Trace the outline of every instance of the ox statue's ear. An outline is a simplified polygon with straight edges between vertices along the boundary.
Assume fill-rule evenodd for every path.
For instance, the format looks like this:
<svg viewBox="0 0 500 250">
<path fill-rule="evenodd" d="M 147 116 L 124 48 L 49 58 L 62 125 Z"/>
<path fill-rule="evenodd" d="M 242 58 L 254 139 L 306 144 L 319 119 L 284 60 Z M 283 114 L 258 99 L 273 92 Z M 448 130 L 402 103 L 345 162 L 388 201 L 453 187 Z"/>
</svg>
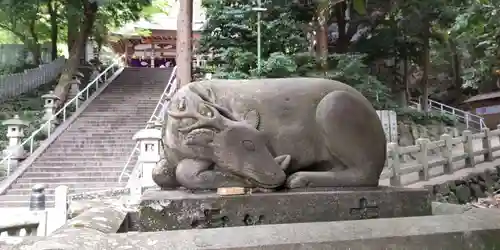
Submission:
<svg viewBox="0 0 500 250">
<path fill-rule="evenodd" d="M 244 113 L 244 118 L 243 116 L 244 121 L 251 125 L 253 128 L 258 129 L 260 124 L 260 116 L 257 110 L 253 109 Z"/>
<path fill-rule="evenodd" d="M 189 87 L 191 91 L 195 93 L 200 96 L 203 100 L 211 103 L 215 103 L 216 101 L 216 97 L 214 92 L 210 87 L 203 84 L 191 84 Z"/>
</svg>

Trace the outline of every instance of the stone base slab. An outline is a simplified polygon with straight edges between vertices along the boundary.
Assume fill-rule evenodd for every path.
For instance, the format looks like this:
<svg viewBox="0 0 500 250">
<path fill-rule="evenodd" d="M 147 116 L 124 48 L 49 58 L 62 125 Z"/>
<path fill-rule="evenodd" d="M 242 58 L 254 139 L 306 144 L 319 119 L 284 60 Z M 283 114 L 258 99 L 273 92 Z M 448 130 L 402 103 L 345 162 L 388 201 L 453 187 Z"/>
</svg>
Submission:
<svg viewBox="0 0 500 250">
<path fill-rule="evenodd" d="M 429 191 L 422 189 L 413 189 L 390 187 L 379 187 L 377 188 L 323 189 L 314 189 L 265 193 L 258 193 L 230 196 L 219 196 L 215 192 L 193 193 L 184 190 L 166 191 L 149 190 L 143 195 L 136 220 L 139 225 L 139 230 L 143 232 L 199 228 L 210 228 L 292 223 L 319 222 L 402 217 L 421 216 L 431 215 L 432 211 Z"/>
</svg>

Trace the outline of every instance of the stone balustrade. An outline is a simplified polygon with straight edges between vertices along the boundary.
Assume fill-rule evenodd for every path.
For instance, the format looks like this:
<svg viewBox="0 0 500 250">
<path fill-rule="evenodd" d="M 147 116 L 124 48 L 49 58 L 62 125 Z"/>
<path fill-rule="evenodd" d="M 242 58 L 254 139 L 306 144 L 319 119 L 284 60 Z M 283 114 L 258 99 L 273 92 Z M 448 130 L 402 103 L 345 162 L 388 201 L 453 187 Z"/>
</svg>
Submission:
<svg viewBox="0 0 500 250">
<path fill-rule="evenodd" d="M 0 238 L 10 236 L 45 236 L 57 229 L 66 223 L 67 219 L 69 199 L 67 186 L 60 186 L 55 189 L 55 207 L 51 209 L 46 209 L 45 205 L 46 199 L 44 192 L 45 192 L 45 185 L 37 184 L 32 187 L 32 192 L 30 196 L 30 202 L 29 209 L 12 209 L 6 208 L 0 209 L 0 213 L 2 214 L 2 218 L 0 221 Z"/>
<path fill-rule="evenodd" d="M 438 176 L 451 174 L 462 168 L 473 168 L 476 164 L 476 158 L 482 155 L 485 162 L 490 162 L 494 160 L 493 154 L 500 150 L 500 145 L 493 146 L 492 141 L 498 141 L 500 134 L 500 124 L 494 131 L 486 128 L 476 134 L 468 130 L 463 131 L 462 136 L 454 137 L 448 134 L 443 134 L 438 141 L 431 141 L 426 138 L 420 138 L 416 140 L 416 145 L 402 147 L 395 143 L 388 143 L 388 167 L 382 174 L 381 179 L 390 179 L 390 184 L 394 186 L 401 186 L 411 184 L 402 182 L 401 177 L 408 174 L 418 173 L 418 180 L 415 182 L 427 181 L 432 178 Z M 406 155 L 411 155 L 415 157 L 416 161 L 405 162 L 401 159 Z M 443 171 L 439 174 L 431 174 L 431 170 L 438 167 L 442 167 Z M 463 167 L 457 163 L 464 161 Z M 435 152 L 434 156 L 431 152 Z"/>
</svg>

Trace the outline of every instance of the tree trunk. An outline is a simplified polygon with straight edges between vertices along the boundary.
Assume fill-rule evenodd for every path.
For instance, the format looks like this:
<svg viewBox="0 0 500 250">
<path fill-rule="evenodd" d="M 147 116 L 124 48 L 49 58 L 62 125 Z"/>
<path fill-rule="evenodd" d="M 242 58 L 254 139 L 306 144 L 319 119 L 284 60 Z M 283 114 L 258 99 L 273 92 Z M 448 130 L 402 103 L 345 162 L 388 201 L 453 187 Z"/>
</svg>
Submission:
<svg viewBox="0 0 500 250">
<path fill-rule="evenodd" d="M 34 64 L 38 66 L 38 65 L 42 64 L 41 57 L 41 45 L 37 43 L 31 42 L 29 42 L 24 44 L 27 44 L 30 51 L 33 57 L 33 60 Z"/>
<path fill-rule="evenodd" d="M 453 77 L 452 79 L 454 88 L 452 92 L 450 93 L 452 96 L 453 101 L 458 104 L 462 102 L 464 98 L 463 99 L 464 96 L 461 90 L 462 90 L 463 81 L 461 77 L 461 64 L 460 57 L 458 52 L 457 47 L 453 38 L 449 38 L 448 40 L 448 44 L 451 54 L 451 66 Z"/>
<path fill-rule="evenodd" d="M 49 0 L 47 4 L 50 17 L 51 33 L 51 59 L 54 60 L 57 58 L 57 50 L 58 34 L 57 13 L 57 8 L 56 4 L 54 0 Z"/>
<path fill-rule="evenodd" d="M 429 28 L 428 28 L 424 30 L 423 52 L 422 63 L 422 69 L 423 73 L 421 81 L 421 90 L 422 94 L 421 99 L 421 107 L 423 111 L 423 112 L 427 113 L 428 111 L 428 98 L 429 94 L 428 87 L 428 77 L 430 66 L 430 37 Z"/>
<path fill-rule="evenodd" d="M 411 95 L 410 97 L 409 86 L 409 80 L 408 82 L 409 76 L 409 62 L 407 54 L 407 49 L 405 48 L 402 50 L 404 51 L 403 62 L 403 78 L 402 76 L 404 97 L 405 102 L 401 104 L 404 107 L 408 106 L 408 102 L 410 101 Z"/>
<path fill-rule="evenodd" d="M 73 51 L 73 47 L 75 44 L 78 38 L 79 34 L 79 15 L 77 15 L 73 9 L 76 5 L 76 3 L 72 3 L 72 0 L 67 0 L 66 7 L 66 15 L 68 28 L 67 31 L 67 39 L 68 53 L 72 53 L 70 52 Z"/>
<path fill-rule="evenodd" d="M 320 67 L 324 74 L 326 74 L 328 70 L 328 25 L 327 21 L 329 18 L 330 11 L 329 6 L 329 1 L 323 0 L 318 5 L 316 12 L 317 23 L 316 36 L 316 46 L 318 62 L 320 63 Z"/>
<path fill-rule="evenodd" d="M 28 28 L 29 30 L 28 31 L 30 35 L 28 39 L 29 40 L 24 43 L 29 46 L 28 47 L 31 53 L 32 53 L 34 64 L 38 66 L 42 63 L 41 60 L 41 46 L 39 43 L 38 35 L 35 28 L 36 22 L 36 20 L 32 20 L 29 24 Z"/>
<path fill-rule="evenodd" d="M 337 53 L 346 53 L 348 49 L 350 40 L 351 39 L 347 37 L 346 29 L 347 31 L 347 24 L 345 14 L 347 7 L 346 3 L 344 2 L 340 2 L 335 5 L 335 15 L 338 28 L 338 38 L 336 42 L 336 49 L 335 49 Z"/>
<path fill-rule="evenodd" d="M 68 60 L 56 87 L 55 86 L 54 94 L 58 96 L 60 99 L 59 105 L 65 102 L 68 94 L 72 77 L 75 72 L 80 64 L 80 60 L 82 51 L 82 48 L 90 35 L 96 18 L 98 7 L 96 2 L 90 2 L 86 0 L 84 2 L 84 16 L 81 28 L 79 34 L 78 38 L 73 46 L 69 56 Z"/>
</svg>

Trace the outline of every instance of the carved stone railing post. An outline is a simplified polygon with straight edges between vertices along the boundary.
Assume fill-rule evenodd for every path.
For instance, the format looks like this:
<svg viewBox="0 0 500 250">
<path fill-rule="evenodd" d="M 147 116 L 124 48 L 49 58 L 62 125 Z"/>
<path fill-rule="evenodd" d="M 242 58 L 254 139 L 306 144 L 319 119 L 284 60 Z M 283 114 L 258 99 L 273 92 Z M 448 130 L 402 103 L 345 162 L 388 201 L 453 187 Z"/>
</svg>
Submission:
<svg viewBox="0 0 500 250">
<path fill-rule="evenodd" d="M 7 149 L 3 152 L 5 156 L 10 155 L 9 159 L 5 161 L 6 166 L 8 174 L 13 167 L 17 166 L 20 160 L 25 158 L 25 152 L 24 148 L 20 147 L 21 140 L 24 136 L 24 129 L 27 125 L 27 122 L 21 120 L 19 116 L 15 115 L 12 119 L 9 119 L 3 122 L 2 124 L 7 127 L 7 133 L 6 137 L 8 138 L 9 142 Z"/>
<path fill-rule="evenodd" d="M 45 122 L 50 121 L 50 126 L 48 126 L 47 131 L 48 134 L 54 129 L 56 121 L 56 118 L 52 116 L 54 116 L 57 105 L 57 103 L 56 103 L 60 98 L 56 95 L 55 95 L 53 91 L 48 92 L 50 93 L 44 95 L 41 97 L 44 101 L 44 108 L 45 112 L 43 118 L 42 118 Z"/>
<path fill-rule="evenodd" d="M 141 173 L 140 182 L 142 187 L 151 187 L 156 186 L 155 182 L 153 181 L 152 174 L 153 169 L 156 165 L 160 159 L 160 151 L 161 131 L 157 129 L 143 129 L 136 133 L 133 137 L 133 139 L 139 142 L 139 148 L 140 152 L 139 154 L 138 161 L 140 165 Z"/>
<path fill-rule="evenodd" d="M 448 134 L 445 134 L 441 135 L 440 140 L 443 140 L 445 143 L 444 147 L 441 148 L 441 155 L 445 160 L 446 161 L 443 166 L 444 175 L 445 174 L 451 174 L 453 171 L 453 156 L 452 152 L 453 148 L 452 139 L 454 138 L 450 135 Z"/>
<path fill-rule="evenodd" d="M 429 180 L 429 173 L 428 152 L 428 147 L 429 139 L 425 138 L 420 138 L 416 140 L 416 145 L 420 145 L 420 150 L 417 156 L 417 161 L 421 164 L 422 168 L 419 172 L 419 178 L 421 181 L 425 181 Z"/>
<path fill-rule="evenodd" d="M 401 181 L 400 166 L 401 168 L 400 154 L 399 145 L 396 143 L 389 143 L 388 145 L 389 151 L 389 155 L 392 161 L 391 162 L 391 170 L 392 174 L 390 178 L 390 182 L 391 186 L 401 186 Z"/>
<path fill-rule="evenodd" d="M 463 141 L 464 153 L 466 154 L 465 163 L 465 167 L 474 167 L 475 165 L 475 161 L 473 145 L 473 135 L 471 131 L 469 130 L 464 130 L 463 133 L 464 143 Z"/>
<path fill-rule="evenodd" d="M 484 137 L 482 139 L 482 144 L 484 151 L 485 149 L 484 157 L 484 161 L 493 161 L 493 154 L 491 138 L 490 129 L 488 128 L 483 128 L 482 131 L 484 133 Z"/>
<path fill-rule="evenodd" d="M 31 211 L 44 210 L 45 210 L 46 201 L 45 192 L 44 194 L 45 189 L 45 185 L 41 184 L 37 184 L 32 187 L 32 194 L 31 192 L 29 207 Z"/>
</svg>

